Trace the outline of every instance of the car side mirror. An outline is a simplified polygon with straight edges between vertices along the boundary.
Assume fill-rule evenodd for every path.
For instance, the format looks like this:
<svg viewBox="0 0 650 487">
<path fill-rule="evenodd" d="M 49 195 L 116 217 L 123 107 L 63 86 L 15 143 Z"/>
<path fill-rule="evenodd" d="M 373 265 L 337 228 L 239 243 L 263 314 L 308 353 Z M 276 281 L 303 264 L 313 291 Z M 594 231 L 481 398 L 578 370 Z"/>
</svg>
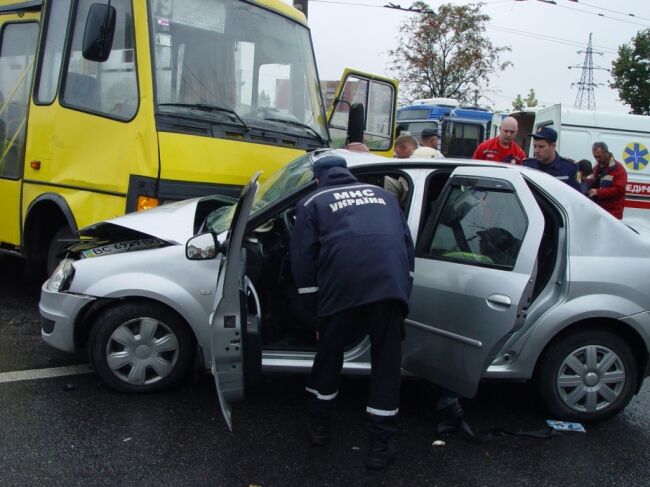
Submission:
<svg viewBox="0 0 650 487">
<path fill-rule="evenodd" d="M 104 62 L 109 58 L 112 47 L 116 23 L 116 9 L 109 4 L 94 3 L 90 7 L 86 21 L 82 47 L 82 53 L 84 58 L 96 62 Z"/>
<path fill-rule="evenodd" d="M 220 249 L 218 241 L 213 233 L 204 233 L 195 236 L 189 239 L 186 244 L 185 252 L 187 260 L 208 260 L 215 259 Z"/>
</svg>

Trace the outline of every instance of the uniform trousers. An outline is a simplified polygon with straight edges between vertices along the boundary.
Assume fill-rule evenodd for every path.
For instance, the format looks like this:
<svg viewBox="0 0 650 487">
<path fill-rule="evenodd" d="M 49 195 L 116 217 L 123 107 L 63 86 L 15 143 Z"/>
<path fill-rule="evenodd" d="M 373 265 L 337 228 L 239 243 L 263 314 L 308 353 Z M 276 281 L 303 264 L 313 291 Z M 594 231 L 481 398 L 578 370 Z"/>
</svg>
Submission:
<svg viewBox="0 0 650 487">
<path fill-rule="evenodd" d="M 309 409 L 313 417 L 329 418 L 332 414 L 338 392 L 339 378 L 343 360 L 344 349 L 353 337 L 369 334 L 371 346 L 371 374 L 367 407 L 366 411 L 378 419 L 382 418 L 394 420 L 398 412 L 401 380 L 401 345 L 406 307 L 402 302 L 395 300 L 383 300 L 342 311 L 320 321 L 319 328 L 319 338 L 316 355 L 308 382 L 307 391 L 311 393 Z"/>
</svg>

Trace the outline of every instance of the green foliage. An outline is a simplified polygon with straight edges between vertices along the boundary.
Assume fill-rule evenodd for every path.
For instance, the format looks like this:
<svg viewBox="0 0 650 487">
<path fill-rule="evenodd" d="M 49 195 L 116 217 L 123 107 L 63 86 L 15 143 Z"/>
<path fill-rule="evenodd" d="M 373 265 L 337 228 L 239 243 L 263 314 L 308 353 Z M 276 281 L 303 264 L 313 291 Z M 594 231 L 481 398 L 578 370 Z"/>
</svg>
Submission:
<svg viewBox="0 0 650 487">
<path fill-rule="evenodd" d="M 522 94 L 517 94 L 516 99 L 511 103 L 515 111 L 520 111 L 526 108 L 534 107 L 538 105 L 538 101 L 536 98 L 534 89 L 531 88 L 526 98 L 524 100 L 521 95 Z"/>
<path fill-rule="evenodd" d="M 518 93 L 516 98 L 512 103 L 514 110 L 519 111 L 523 110 L 526 106 L 526 105 L 520 94 L 519 95 Z"/>
<path fill-rule="evenodd" d="M 486 26 L 491 17 L 481 13 L 482 3 L 463 5 L 441 4 L 436 12 L 430 13 L 414 14 L 401 25 L 396 48 L 389 51 L 390 67 L 396 74 L 400 81 L 401 99 L 410 100 L 417 98 L 442 97 L 456 98 L 463 103 L 471 102 L 473 90 L 484 92 L 489 83 L 489 74 L 503 70 L 511 64 L 509 61 L 501 62 L 501 56 L 510 51 L 510 47 L 498 47 L 493 45 L 486 33 Z M 429 5 L 421 1 L 415 1 L 412 8 L 430 9 Z"/>
<path fill-rule="evenodd" d="M 620 100 L 630 105 L 634 114 L 650 115 L 650 28 L 637 33 L 630 43 L 619 46 L 618 53 L 618 58 L 613 61 L 611 73 L 613 80 L 610 84 L 610 87 L 618 90 Z"/>
<path fill-rule="evenodd" d="M 538 105 L 538 100 L 536 99 L 535 92 L 533 88 L 531 88 L 525 100 L 526 106 L 530 108 L 530 107 L 534 107 Z"/>
</svg>

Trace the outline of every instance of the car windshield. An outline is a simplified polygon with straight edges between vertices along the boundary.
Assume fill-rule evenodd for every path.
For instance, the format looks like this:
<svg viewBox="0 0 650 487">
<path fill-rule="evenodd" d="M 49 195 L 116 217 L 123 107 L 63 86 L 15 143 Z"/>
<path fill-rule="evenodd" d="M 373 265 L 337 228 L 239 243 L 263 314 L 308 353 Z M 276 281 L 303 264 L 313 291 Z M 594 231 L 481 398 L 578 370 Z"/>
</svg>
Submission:
<svg viewBox="0 0 650 487">
<path fill-rule="evenodd" d="M 312 180 L 312 163 L 310 155 L 304 155 L 290 163 L 286 166 L 276 172 L 269 178 L 261 184 L 255 196 L 251 212 L 251 216 L 273 203 L 298 190 Z M 206 220 L 206 226 L 208 230 L 217 234 L 229 229 L 236 205 L 232 204 L 218 209 L 209 214 Z"/>
<path fill-rule="evenodd" d="M 224 122 L 242 124 L 245 128 L 280 129 L 318 140 L 323 146 L 328 136 L 310 36 L 307 27 L 275 12 L 249 3 L 233 0 L 150 0 L 154 65 L 156 83 L 157 111 L 161 114 L 187 117 L 208 118 L 215 123 Z"/>
</svg>

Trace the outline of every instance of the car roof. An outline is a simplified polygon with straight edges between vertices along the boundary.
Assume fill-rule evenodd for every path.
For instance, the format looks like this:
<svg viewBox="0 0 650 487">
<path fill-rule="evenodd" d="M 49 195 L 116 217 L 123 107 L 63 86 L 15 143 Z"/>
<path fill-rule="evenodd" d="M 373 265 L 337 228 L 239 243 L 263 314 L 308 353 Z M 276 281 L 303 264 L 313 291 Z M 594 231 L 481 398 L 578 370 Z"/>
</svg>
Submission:
<svg viewBox="0 0 650 487">
<path fill-rule="evenodd" d="M 562 181 L 544 172 L 519 165 L 467 159 L 445 158 L 416 158 L 402 159 L 385 157 L 370 153 L 354 152 L 342 149 L 318 151 L 317 158 L 323 155 L 339 155 L 345 158 L 349 168 L 356 168 L 365 166 L 374 167 L 385 165 L 391 169 L 441 169 L 448 165 L 450 170 L 459 167 L 491 167 L 498 171 L 517 171 L 539 190 L 560 207 L 570 223 L 568 229 L 571 236 L 571 255 L 618 255 L 622 245 L 626 255 L 647 258 L 650 247 L 650 243 L 645 236 L 640 235 L 622 222 L 613 217 L 591 200 Z"/>
</svg>

